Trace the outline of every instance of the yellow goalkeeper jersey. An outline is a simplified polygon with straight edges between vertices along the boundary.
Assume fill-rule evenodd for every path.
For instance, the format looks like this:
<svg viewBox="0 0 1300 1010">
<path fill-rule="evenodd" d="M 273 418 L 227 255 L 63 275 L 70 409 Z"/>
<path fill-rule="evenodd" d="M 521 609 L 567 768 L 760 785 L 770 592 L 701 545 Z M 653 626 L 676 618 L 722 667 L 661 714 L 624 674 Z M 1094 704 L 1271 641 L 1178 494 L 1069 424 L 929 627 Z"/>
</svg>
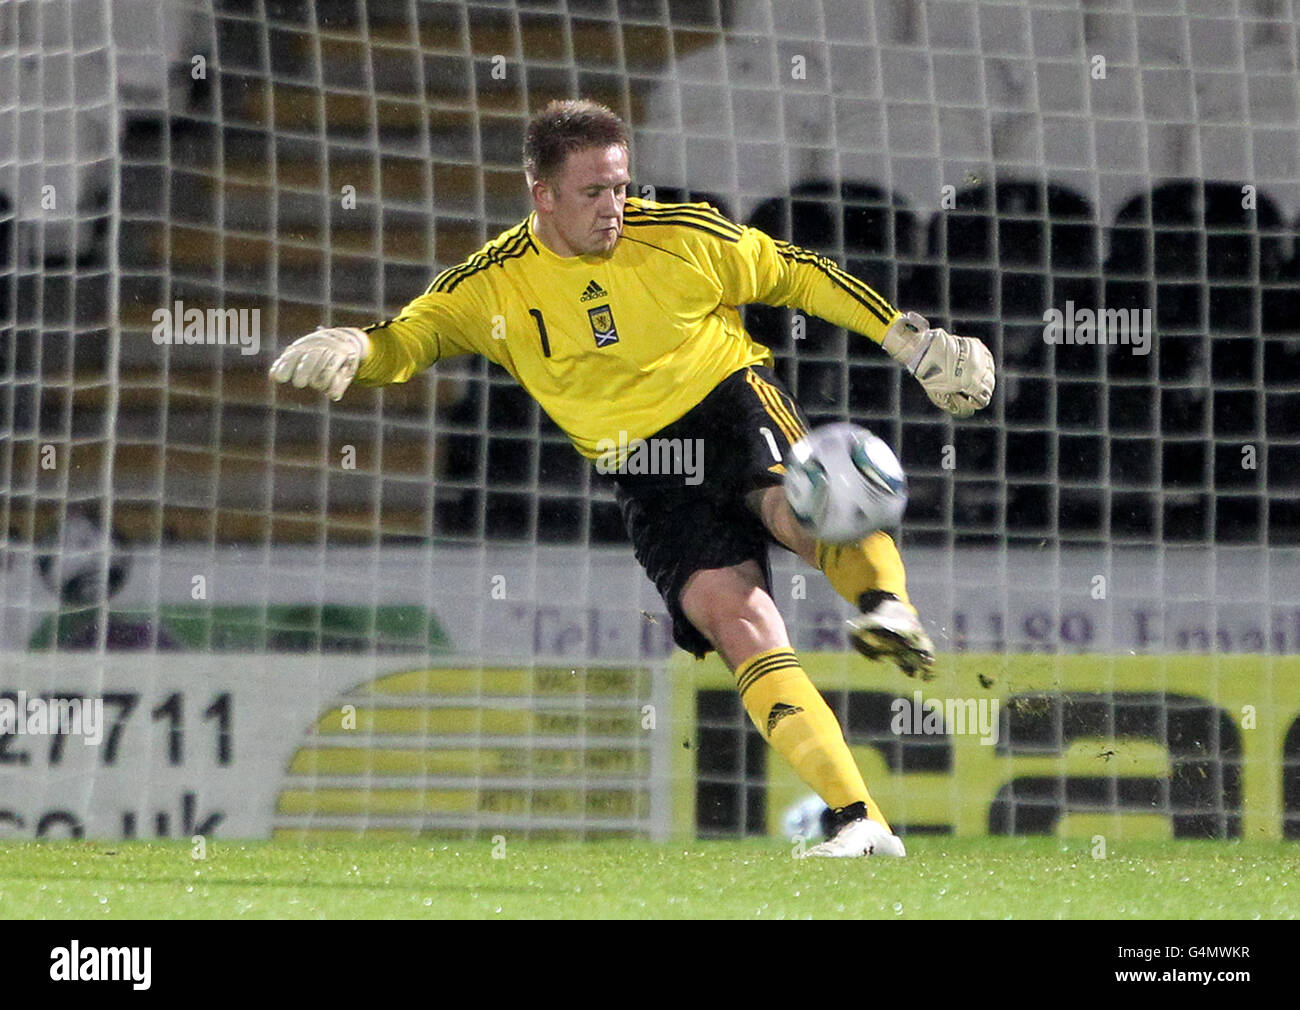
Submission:
<svg viewBox="0 0 1300 1010">
<path fill-rule="evenodd" d="M 445 270 L 396 316 L 367 328 L 372 347 L 355 380 L 364 386 L 402 382 L 441 359 L 476 352 L 501 365 L 533 396 L 584 456 L 597 460 L 612 445 L 650 436 L 687 413 L 728 375 L 749 365 L 772 363 L 771 352 L 746 333 L 737 307 L 754 302 L 793 307 L 866 335 L 878 343 L 899 312 L 876 292 L 826 258 L 730 221 L 707 204 L 663 204 L 628 198 L 622 235 L 611 254 L 563 257 L 549 250 L 536 235 L 533 215 L 498 236 L 463 263 Z"/>
</svg>

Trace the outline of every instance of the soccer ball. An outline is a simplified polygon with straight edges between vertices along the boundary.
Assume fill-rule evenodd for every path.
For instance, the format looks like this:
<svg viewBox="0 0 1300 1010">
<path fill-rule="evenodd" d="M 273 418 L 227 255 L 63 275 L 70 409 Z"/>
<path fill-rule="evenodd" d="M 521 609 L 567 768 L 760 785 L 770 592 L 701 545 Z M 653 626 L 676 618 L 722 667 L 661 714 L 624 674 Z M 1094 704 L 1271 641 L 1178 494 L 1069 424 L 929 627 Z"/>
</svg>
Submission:
<svg viewBox="0 0 1300 1010">
<path fill-rule="evenodd" d="M 815 795 L 808 795 L 790 806 L 783 814 L 782 823 L 785 836 L 792 839 L 801 838 L 807 841 L 818 840 L 826 836 L 826 816 L 830 812 L 825 802 Z"/>
<path fill-rule="evenodd" d="M 129 574 L 131 558 L 115 534 L 104 529 L 96 517 L 69 509 L 63 526 L 47 530 L 40 539 L 41 552 L 36 559 L 37 569 L 46 586 L 65 606 L 77 608 L 101 604 L 117 593 Z M 106 552 L 108 556 L 106 564 L 103 557 Z"/>
<path fill-rule="evenodd" d="M 887 444 L 866 429 L 850 423 L 836 423 L 814 429 L 791 447 L 785 461 L 784 490 L 795 517 L 821 541 L 838 544 L 856 542 L 878 530 L 899 524 L 907 502 L 906 479 L 898 460 Z"/>
</svg>

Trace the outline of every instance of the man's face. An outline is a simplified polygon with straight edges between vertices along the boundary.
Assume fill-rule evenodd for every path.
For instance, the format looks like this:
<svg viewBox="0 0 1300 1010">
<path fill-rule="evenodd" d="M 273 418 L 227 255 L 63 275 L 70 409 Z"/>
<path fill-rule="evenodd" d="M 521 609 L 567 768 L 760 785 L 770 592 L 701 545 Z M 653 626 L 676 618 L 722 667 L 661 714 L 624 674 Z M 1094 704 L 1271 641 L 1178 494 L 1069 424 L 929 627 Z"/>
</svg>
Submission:
<svg viewBox="0 0 1300 1010">
<path fill-rule="evenodd" d="M 538 215 L 543 219 L 555 252 L 565 256 L 606 254 L 612 252 L 622 232 L 626 188 L 630 182 L 627 150 L 618 144 L 605 147 L 593 147 L 571 152 L 553 179 L 533 182 L 532 192 Z"/>
</svg>

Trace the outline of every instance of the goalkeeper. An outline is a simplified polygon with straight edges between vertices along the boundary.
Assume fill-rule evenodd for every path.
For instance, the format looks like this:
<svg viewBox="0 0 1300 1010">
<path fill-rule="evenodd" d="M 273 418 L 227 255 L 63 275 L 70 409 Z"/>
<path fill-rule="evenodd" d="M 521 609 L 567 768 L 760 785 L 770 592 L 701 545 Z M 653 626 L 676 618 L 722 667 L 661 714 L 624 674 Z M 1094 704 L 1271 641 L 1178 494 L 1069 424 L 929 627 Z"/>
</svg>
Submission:
<svg viewBox="0 0 1300 1010">
<path fill-rule="evenodd" d="M 773 540 L 824 572 L 834 589 L 861 612 L 848 625 L 855 647 L 870 658 L 888 658 L 909 674 L 926 671 L 934 660 L 932 644 L 908 600 L 900 553 L 883 531 L 849 547 L 820 544 L 796 521 L 781 490 L 782 457 L 806 429 L 803 413 L 771 369 L 772 354 L 746 333 L 737 307 L 752 302 L 794 307 L 865 335 L 915 375 L 935 405 L 961 418 L 988 404 L 995 383 L 992 357 L 982 342 L 933 329 L 917 314 L 901 314 L 876 292 L 825 258 L 730 221 L 706 204 L 659 204 L 628 197 L 628 133 L 615 113 L 590 101 L 553 102 L 526 125 L 524 167 L 535 210 L 463 263 L 445 270 L 395 317 L 365 328 L 322 329 L 292 343 L 270 369 L 274 381 L 318 389 L 338 400 L 352 381 L 368 386 L 402 382 L 441 359 L 476 352 L 500 365 L 535 398 L 581 453 L 615 475 L 617 498 L 638 560 L 658 588 L 672 617 L 674 640 L 699 658 L 715 648 L 735 675 L 743 704 L 760 732 L 832 809 L 832 835 L 809 855 L 905 854 L 869 793 L 833 714 L 801 667 L 771 594 L 768 546 Z M 635 439 L 691 439 L 704 448 L 703 482 L 629 472 L 618 455 Z"/>
</svg>

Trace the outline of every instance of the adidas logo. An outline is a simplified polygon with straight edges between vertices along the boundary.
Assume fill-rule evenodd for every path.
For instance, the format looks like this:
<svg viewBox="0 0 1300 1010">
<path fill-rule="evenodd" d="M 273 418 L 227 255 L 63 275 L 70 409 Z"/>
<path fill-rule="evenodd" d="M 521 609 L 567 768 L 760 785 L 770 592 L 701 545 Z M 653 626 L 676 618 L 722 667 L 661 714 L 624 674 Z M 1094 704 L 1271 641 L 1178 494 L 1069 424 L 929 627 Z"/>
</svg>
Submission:
<svg viewBox="0 0 1300 1010">
<path fill-rule="evenodd" d="M 789 705 L 785 703 L 777 702 L 770 710 L 767 721 L 767 734 L 769 738 L 777 725 L 784 718 L 804 711 L 802 707 Z"/>
<path fill-rule="evenodd" d="M 595 280 L 591 280 L 584 291 L 580 299 L 583 303 L 602 298 L 608 297 L 607 292 L 601 288 Z"/>
</svg>

